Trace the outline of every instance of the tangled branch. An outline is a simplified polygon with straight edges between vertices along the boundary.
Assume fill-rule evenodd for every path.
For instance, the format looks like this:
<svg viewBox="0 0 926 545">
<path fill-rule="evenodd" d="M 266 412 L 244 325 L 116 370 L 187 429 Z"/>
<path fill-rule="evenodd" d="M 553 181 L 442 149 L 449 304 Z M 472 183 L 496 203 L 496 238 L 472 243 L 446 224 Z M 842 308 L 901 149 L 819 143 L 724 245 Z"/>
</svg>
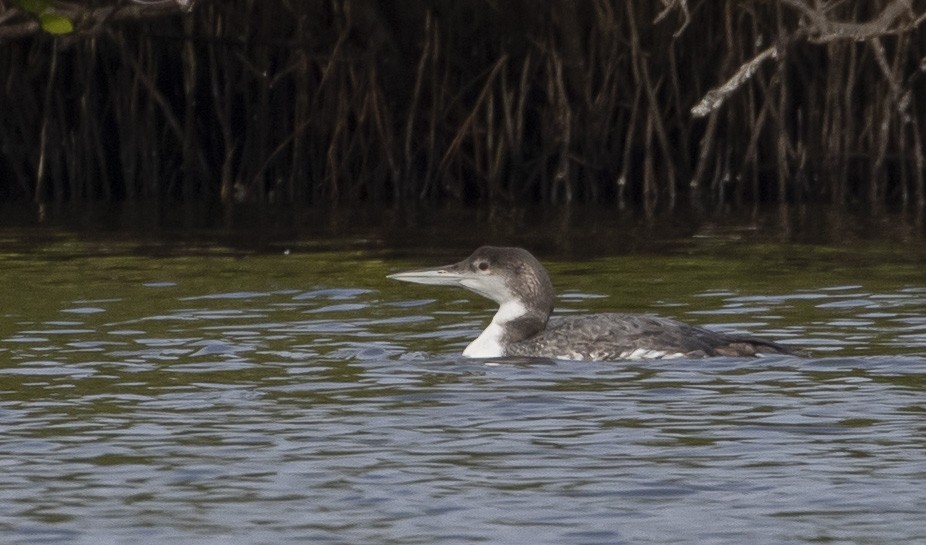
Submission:
<svg viewBox="0 0 926 545">
<path fill-rule="evenodd" d="M 842 40 L 873 41 L 883 36 L 910 32 L 926 19 L 926 13 L 918 15 L 914 12 L 910 0 L 893 0 L 875 17 L 869 21 L 861 23 L 853 22 L 835 21 L 829 18 L 828 12 L 835 3 L 816 3 L 815 8 L 808 5 L 806 0 L 780 0 L 782 4 L 799 12 L 801 16 L 800 26 L 796 31 L 780 40 L 779 45 L 768 48 L 745 63 L 724 83 L 710 90 L 691 110 L 693 117 L 703 117 L 720 107 L 725 100 L 745 83 L 751 79 L 763 62 L 769 59 L 779 59 L 784 55 L 785 49 L 781 44 L 789 44 L 802 39 L 815 44 L 825 44 Z"/>
</svg>

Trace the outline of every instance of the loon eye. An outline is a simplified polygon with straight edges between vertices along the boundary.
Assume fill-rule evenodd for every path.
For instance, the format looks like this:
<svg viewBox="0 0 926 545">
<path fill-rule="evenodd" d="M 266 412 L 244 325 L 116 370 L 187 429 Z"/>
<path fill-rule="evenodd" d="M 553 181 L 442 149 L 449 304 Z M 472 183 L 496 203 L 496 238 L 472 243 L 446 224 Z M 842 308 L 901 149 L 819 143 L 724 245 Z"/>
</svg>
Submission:
<svg viewBox="0 0 926 545">
<path fill-rule="evenodd" d="M 489 269 L 489 265 L 487 262 L 483 261 L 479 262 L 477 266 L 479 270 L 484 271 L 488 270 Z"/>
</svg>

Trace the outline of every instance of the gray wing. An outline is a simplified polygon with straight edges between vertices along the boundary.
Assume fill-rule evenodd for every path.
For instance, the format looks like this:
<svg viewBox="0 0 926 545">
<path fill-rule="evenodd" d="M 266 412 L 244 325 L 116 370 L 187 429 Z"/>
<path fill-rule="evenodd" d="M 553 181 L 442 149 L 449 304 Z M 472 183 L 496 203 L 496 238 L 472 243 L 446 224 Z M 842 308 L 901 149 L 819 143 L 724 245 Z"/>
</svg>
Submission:
<svg viewBox="0 0 926 545">
<path fill-rule="evenodd" d="M 560 318 L 552 320 L 544 331 L 535 336 L 510 346 L 506 354 L 576 360 L 606 360 L 720 356 L 753 356 L 760 352 L 789 353 L 785 348 L 765 340 L 743 337 L 733 337 L 666 318 L 652 315 L 609 313 Z"/>
</svg>

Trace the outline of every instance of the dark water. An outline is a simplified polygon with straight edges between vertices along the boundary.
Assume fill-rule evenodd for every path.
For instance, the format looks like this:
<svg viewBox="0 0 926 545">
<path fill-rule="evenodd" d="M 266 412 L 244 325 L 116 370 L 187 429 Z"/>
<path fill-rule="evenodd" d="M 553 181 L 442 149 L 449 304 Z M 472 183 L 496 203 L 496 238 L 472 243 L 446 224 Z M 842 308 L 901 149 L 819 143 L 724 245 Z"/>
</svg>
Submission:
<svg viewBox="0 0 926 545">
<path fill-rule="evenodd" d="M 450 225 L 322 223 L 324 227 L 289 226 L 263 239 L 234 228 L 137 231 L 45 226 L 5 227 L 0 238 L 0 543 L 558 543 L 926 543 L 926 280 L 923 239 L 907 230 L 847 230 L 845 238 L 742 220 L 670 229 L 643 226 L 633 244 L 618 235 L 628 227 L 598 217 L 595 228 L 553 225 L 542 240 L 496 230 L 494 239 L 477 229 L 466 234 L 455 217 Z M 811 350 L 812 357 L 618 363 L 471 361 L 456 356 L 488 319 L 492 305 L 465 292 L 388 282 L 388 272 L 460 258 L 481 241 L 514 242 L 538 248 L 561 291 L 561 312 L 612 310 L 651 311 L 722 329 L 755 333 Z"/>
</svg>

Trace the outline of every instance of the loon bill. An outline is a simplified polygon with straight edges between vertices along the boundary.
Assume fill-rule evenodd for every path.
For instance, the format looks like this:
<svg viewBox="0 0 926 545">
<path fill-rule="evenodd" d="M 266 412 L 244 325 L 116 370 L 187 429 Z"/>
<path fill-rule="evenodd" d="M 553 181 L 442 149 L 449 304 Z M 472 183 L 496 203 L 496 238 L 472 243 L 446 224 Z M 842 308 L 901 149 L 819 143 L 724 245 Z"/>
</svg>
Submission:
<svg viewBox="0 0 926 545">
<path fill-rule="evenodd" d="M 729 335 L 686 324 L 667 318 L 645 314 L 608 313 L 550 318 L 554 305 L 554 290 L 546 270 L 536 258 L 524 249 L 484 246 L 462 261 L 447 266 L 390 274 L 387 278 L 419 284 L 460 286 L 498 303 L 499 309 L 489 325 L 463 352 L 464 356 L 478 358 L 513 356 L 543 357 L 567 360 L 627 360 L 706 357 L 715 356 L 755 356 L 761 353 L 794 354 L 789 348 L 758 338 Z"/>
</svg>

